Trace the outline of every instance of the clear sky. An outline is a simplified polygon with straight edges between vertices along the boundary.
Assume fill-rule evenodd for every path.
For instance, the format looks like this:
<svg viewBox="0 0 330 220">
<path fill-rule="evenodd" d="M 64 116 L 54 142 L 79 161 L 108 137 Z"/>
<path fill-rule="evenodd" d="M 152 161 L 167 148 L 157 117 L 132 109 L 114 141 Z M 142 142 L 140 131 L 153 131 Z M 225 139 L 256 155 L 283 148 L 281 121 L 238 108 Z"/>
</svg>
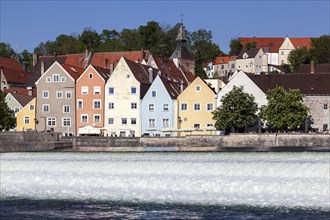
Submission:
<svg viewBox="0 0 330 220">
<path fill-rule="evenodd" d="M 330 6 L 329 0 L 314 1 L 310 0 L 301 1 L 297 0 L 285 1 L 281 0 L 275 1 L 260 0 L 256 1 L 240 1 L 236 0 L 228 1 L 217 0 L 209 1 L 176 1 L 172 0 L 164 1 L 151 0 L 147 1 L 105 1 L 97 1 L 60 0 L 44 1 L 0 0 L 1 13 L 0 18 L 0 41 L 10 44 L 12 48 L 20 52 L 26 49 L 31 52 L 37 47 L 40 42 L 53 41 L 59 34 L 80 34 L 85 27 L 90 27 L 100 33 L 105 29 L 116 29 L 119 33 L 124 28 L 133 29 L 145 24 L 149 21 L 153 21 L 173 26 L 181 20 L 181 14 L 183 14 L 183 21 L 188 31 L 192 32 L 201 28 L 213 31 L 213 41 L 219 45 L 222 51 L 228 52 L 231 38 L 240 37 L 318 37 L 325 34 L 329 34 L 330 30 L 329 20 Z"/>
</svg>

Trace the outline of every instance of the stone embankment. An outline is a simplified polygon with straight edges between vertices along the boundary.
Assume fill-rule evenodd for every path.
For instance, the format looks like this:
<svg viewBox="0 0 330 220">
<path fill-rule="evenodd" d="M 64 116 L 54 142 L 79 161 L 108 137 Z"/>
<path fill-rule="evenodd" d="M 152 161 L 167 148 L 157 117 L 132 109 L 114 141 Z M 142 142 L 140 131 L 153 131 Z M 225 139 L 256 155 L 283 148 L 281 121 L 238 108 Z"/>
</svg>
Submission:
<svg viewBox="0 0 330 220">
<path fill-rule="evenodd" d="M 314 134 L 232 134 L 228 136 L 198 136 L 176 137 L 102 137 L 95 136 L 91 137 L 61 137 L 57 134 L 53 135 L 49 133 L 39 132 L 0 132 L 0 152 L 44 151 L 51 151 L 65 148 L 64 149 L 72 151 L 101 151 L 124 152 L 167 151 L 251 151 L 259 152 L 274 151 L 330 151 L 330 135 Z"/>
</svg>

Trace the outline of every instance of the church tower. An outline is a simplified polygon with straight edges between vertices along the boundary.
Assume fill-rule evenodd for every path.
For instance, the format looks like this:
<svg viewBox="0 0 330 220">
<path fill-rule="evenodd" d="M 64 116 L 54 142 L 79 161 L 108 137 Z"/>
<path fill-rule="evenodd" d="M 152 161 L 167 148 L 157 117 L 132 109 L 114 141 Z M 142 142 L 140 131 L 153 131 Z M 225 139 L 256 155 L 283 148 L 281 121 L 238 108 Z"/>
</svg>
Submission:
<svg viewBox="0 0 330 220">
<path fill-rule="evenodd" d="M 195 61 L 188 50 L 186 45 L 187 41 L 187 38 L 185 34 L 185 30 L 183 24 L 184 23 L 181 23 L 178 34 L 176 39 L 177 45 L 176 49 L 175 50 L 171 56 L 170 59 L 174 61 L 178 68 L 180 68 L 185 72 L 190 72 L 194 74 L 195 74 Z"/>
</svg>

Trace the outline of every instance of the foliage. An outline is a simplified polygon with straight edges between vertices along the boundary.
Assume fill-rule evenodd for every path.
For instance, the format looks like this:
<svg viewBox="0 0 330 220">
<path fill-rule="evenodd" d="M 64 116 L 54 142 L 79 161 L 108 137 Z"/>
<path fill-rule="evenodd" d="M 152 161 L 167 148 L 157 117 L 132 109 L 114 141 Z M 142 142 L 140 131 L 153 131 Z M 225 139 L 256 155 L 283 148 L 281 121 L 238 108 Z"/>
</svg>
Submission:
<svg viewBox="0 0 330 220">
<path fill-rule="evenodd" d="M 196 63 L 195 68 L 195 76 L 197 77 L 201 77 L 199 78 L 204 79 L 208 78 L 206 73 L 203 68 L 202 65 L 201 65 L 198 63 Z"/>
<path fill-rule="evenodd" d="M 33 55 L 26 50 L 22 50 L 24 51 L 21 53 L 23 59 L 22 61 L 26 70 L 30 71 L 32 67 L 33 57 Z"/>
<path fill-rule="evenodd" d="M 329 64 L 330 62 L 330 35 L 324 35 L 318 38 L 314 38 L 311 40 L 312 44 L 312 48 L 311 46 L 310 53 L 313 61 L 314 60 L 317 64 L 321 63 L 325 63 Z"/>
<path fill-rule="evenodd" d="M 278 86 L 273 89 L 268 90 L 267 95 L 267 99 L 268 103 L 266 106 L 262 106 L 260 115 L 263 120 L 266 120 L 270 128 L 282 131 L 288 131 L 299 130 L 304 124 L 308 116 L 308 109 L 303 103 L 303 96 L 299 90 L 291 89 L 287 91 L 282 87 Z"/>
<path fill-rule="evenodd" d="M 100 37 L 96 31 L 89 27 L 90 28 L 85 28 L 80 37 L 79 38 L 80 41 L 84 44 L 85 48 L 91 51 L 96 51 L 97 48 L 100 42 Z"/>
<path fill-rule="evenodd" d="M 0 57 L 3 57 L 10 58 L 11 56 L 14 52 L 15 51 L 11 48 L 10 44 L 7 44 L 3 42 L 1 42 L 0 45 Z"/>
<path fill-rule="evenodd" d="M 248 42 L 245 46 L 246 49 L 248 50 L 252 48 L 256 48 L 257 47 L 257 43 L 255 42 Z"/>
<path fill-rule="evenodd" d="M 10 110 L 5 101 L 5 96 L 6 94 L 1 91 L 0 92 L 0 131 L 5 130 L 9 131 L 8 130 L 15 127 L 16 125 L 16 120 L 14 114 L 15 113 L 11 110 Z"/>
<path fill-rule="evenodd" d="M 286 73 L 290 73 L 291 71 L 291 66 L 288 64 L 283 64 L 281 65 L 286 71 Z"/>
<path fill-rule="evenodd" d="M 230 42 L 229 48 L 230 46 L 229 56 L 235 56 L 239 55 L 239 54 L 241 51 L 243 47 L 240 42 L 239 39 L 232 38 Z"/>
<path fill-rule="evenodd" d="M 299 68 L 300 64 L 306 64 L 310 62 L 310 57 L 308 49 L 305 47 L 301 47 L 296 49 L 295 49 L 290 52 L 288 58 L 288 59 L 290 66 L 292 72 L 297 72 Z"/>
<path fill-rule="evenodd" d="M 213 119 L 216 120 L 215 127 L 219 130 L 227 130 L 227 131 L 233 127 L 236 132 L 244 132 L 245 128 L 251 126 L 255 125 L 256 119 L 257 105 L 254 100 L 255 100 L 254 96 L 243 92 L 240 88 L 234 86 L 233 90 L 226 94 L 221 100 L 221 104 L 213 113 Z"/>
</svg>

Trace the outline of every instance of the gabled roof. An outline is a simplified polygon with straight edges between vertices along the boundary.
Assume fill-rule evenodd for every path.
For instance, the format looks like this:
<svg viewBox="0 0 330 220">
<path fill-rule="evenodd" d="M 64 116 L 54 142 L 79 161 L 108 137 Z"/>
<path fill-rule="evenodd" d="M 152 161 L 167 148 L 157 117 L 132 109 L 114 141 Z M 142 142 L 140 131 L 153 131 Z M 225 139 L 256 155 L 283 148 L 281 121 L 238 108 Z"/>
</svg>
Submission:
<svg viewBox="0 0 330 220">
<path fill-rule="evenodd" d="M 18 84 L 24 84 L 27 82 L 28 76 L 29 75 L 27 71 L 25 71 L 21 65 L 14 59 L 0 57 L 0 67 L 2 70 L 7 82 L 9 83 Z"/>
<path fill-rule="evenodd" d="M 160 76 L 159 76 L 165 87 L 165 88 L 172 99 L 176 99 L 177 97 L 181 92 L 181 81 L 176 81 L 170 80 L 164 76 L 162 75 Z M 184 90 L 184 87 L 183 88 Z"/>
<path fill-rule="evenodd" d="M 102 68 L 97 66 L 91 65 L 100 75 L 105 81 L 105 82 L 109 79 L 110 75 L 110 70 L 108 69 Z"/>
<path fill-rule="evenodd" d="M 27 105 L 34 97 L 33 96 L 29 96 L 15 93 L 10 93 L 21 105 L 23 107 Z"/>
<path fill-rule="evenodd" d="M 314 64 L 314 73 L 328 73 L 329 75 L 330 71 L 330 64 Z M 298 73 L 311 73 L 311 65 L 313 64 L 301 64 L 299 67 Z"/>
<path fill-rule="evenodd" d="M 311 47 L 311 38 L 289 38 L 291 42 L 295 48 L 304 47 L 304 46 L 308 49 L 312 48 Z"/>
<path fill-rule="evenodd" d="M 183 69 L 182 71 L 176 67 L 175 63 L 171 60 L 166 59 L 158 57 L 154 57 L 154 60 L 158 68 L 161 72 L 162 75 L 173 80 L 182 81 L 183 81 L 185 86 L 186 86 L 192 82 L 196 77 L 190 72 L 185 72 Z"/>
<path fill-rule="evenodd" d="M 69 74 L 72 78 L 76 81 L 79 77 L 84 71 L 84 69 L 77 67 L 76 67 L 69 65 L 61 63 L 59 63 Z"/>
<path fill-rule="evenodd" d="M 158 69 L 154 68 L 151 67 L 140 63 L 134 62 L 123 57 L 123 58 L 134 75 L 136 79 L 137 80 L 141 83 L 146 84 L 151 84 L 149 80 L 149 69 L 151 68 L 153 71 L 153 79 L 154 79 L 158 71 Z"/>
<path fill-rule="evenodd" d="M 256 75 L 246 74 L 265 94 L 269 89 L 274 89 L 277 85 L 282 86 L 285 90 L 291 89 L 299 89 L 303 95 L 330 95 L 330 74 L 306 74 L 300 73 L 302 74 L 283 74 L 279 75 L 275 74 L 269 75 Z"/>
<path fill-rule="evenodd" d="M 251 58 L 255 58 L 258 53 L 260 49 L 261 48 L 250 48 L 249 50 L 246 49 L 242 49 L 242 50 L 239 55 L 238 55 L 236 59 L 246 59 L 242 57 L 244 56 L 243 55 L 246 53 L 247 54 L 249 59 Z"/>
<path fill-rule="evenodd" d="M 214 66 L 215 65 L 227 63 L 232 60 L 233 60 L 237 58 L 237 56 L 218 56 L 220 57 L 216 57 L 212 62 Z"/>
<path fill-rule="evenodd" d="M 245 44 L 256 42 L 256 47 L 264 49 L 263 50 L 263 51 L 273 53 L 278 53 L 279 49 L 283 43 L 285 39 L 283 38 L 273 38 L 263 37 L 265 38 L 253 37 L 248 38 L 246 37 L 241 37 L 243 38 L 238 38 L 242 46 L 244 47 L 247 45 Z"/>
</svg>

